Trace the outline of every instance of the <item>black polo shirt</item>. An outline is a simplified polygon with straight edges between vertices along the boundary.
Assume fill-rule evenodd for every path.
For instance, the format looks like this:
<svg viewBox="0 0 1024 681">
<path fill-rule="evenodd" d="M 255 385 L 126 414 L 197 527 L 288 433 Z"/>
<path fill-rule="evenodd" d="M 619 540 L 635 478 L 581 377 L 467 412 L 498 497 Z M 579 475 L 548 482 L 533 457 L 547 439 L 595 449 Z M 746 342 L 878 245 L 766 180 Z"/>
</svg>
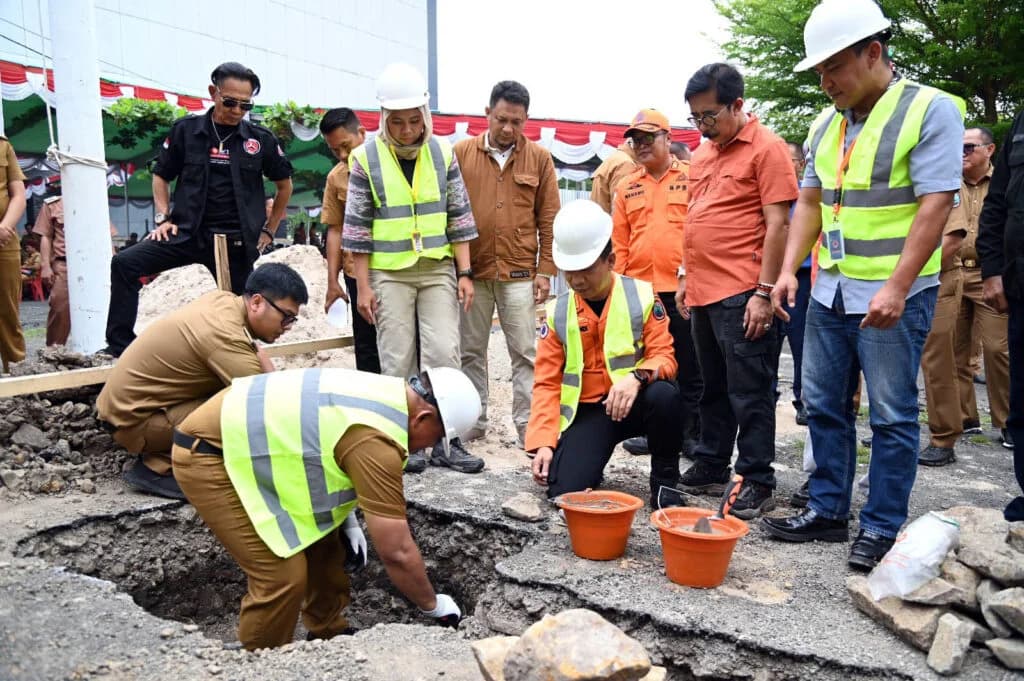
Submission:
<svg viewBox="0 0 1024 681">
<path fill-rule="evenodd" d="M 171 241 L 183 241 L 194 238 L 203 243 L 207 240 L 208 229 L 219 227 L 206 220 L 211 179 L 211 164 L 228 160 L 230 187 L 223 186 L 224 175 L 214 179 L 214 193 L 223 200 L 234 199 L 234 206 L 223 207 L 212 216 L 218 223 L 236 215 L 242 238 L 251 257 L 255 258 L 257 242 L 266 217 L 265 209 L 264 176 L 275 182 L 292 177 L 292 167 L 275 136 L 266 128 L 245 120 L 240 122 L 235 133 L 224 144 L 224 152 L 220 152 L 218 143 L 213 134 L 212 108 L 203 115 L 188 116 L 175 122 L 153 167 L 153 172 L 169 182 L 175 181 L 171 219 L 179 227 L 179 235 Z"/>
</svg>

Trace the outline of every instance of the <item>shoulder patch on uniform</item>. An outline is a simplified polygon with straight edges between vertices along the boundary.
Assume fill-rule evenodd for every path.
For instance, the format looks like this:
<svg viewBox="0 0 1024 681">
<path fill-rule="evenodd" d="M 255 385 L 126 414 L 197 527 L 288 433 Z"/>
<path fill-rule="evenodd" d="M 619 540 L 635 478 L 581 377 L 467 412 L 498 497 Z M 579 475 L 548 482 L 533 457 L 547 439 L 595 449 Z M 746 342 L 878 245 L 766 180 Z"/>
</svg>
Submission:
<svg viewBox="0 0 1024 681">
<path fill-rule="evenodd" d="M 549 333 L 549 327 L 546 321 L 541 324 L 539 334 L 541 339 L 545 339 Z"/>
<path fill-rule="evenodd" d="M 258 140 L 254 138 L 250 138 L 245 141 L 243 146 L 246 152 L 251 155 L 255 155 L 259 152 L 261 148 L 261 144 Z"/>
<path fill-rule="evenodd" d="M 655 319 L 660 320 L 664 319 L 666 315 L 665 308 L 660 300 L 656 300 L 653 305 L 653 309 L 652 312 Z"/>
<path fill-rule="evenodd" d="M 953 207 L 955 208 L 959 207 L 961 203 L 961 198 L 960 193 L 959 191 L 954 194 L 953 201 Z"/>
<path fill-rule="evenodd" d="M 170 141 L 169 137 L 166 137 L 162 145 L 164 149 L 168 149 L 170 145 Z"/>
</svg>

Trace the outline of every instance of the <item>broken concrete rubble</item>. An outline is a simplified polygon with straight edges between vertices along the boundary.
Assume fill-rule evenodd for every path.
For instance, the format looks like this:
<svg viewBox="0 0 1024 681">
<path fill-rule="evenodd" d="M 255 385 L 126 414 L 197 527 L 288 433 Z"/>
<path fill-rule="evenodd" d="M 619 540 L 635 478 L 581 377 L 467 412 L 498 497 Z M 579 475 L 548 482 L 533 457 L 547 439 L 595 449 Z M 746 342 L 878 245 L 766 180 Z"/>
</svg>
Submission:
<svg viewBox="0 0 1024 681">
<path fill-rule="evenodd" d="M 1024 635 L 1024 588 L 1017 587 L 1000 591 L 992 595 L 988 600 L 988 608 L 1016 631 L 1018 635 Z"/>
<path fill-rule="evenodd" d="M 955 604 L 973 612 L 978 612 L 978 605 L 976 593 L 977 587 L 982 578 L 976 571 L 957 560 L 955 554 L 951 553 L 943 562 L 940 567 L 940 577 L 960 590 L 964 600 Z"/>
<path fill-rule="evenodd" d="M 937 628 L 939 619 L 949 611 L 945 608 L 906 603 L 897 597 L 888 597 L 876 602 L 871 595 L 867 582 L 867 578 L 862 576 L 852 576 L 847 579 L 848 592 L 856 607 L 871 618 L 887 627 L 902 639 L 921 650 L 929 650 Z"/>
<path fill-rule="evenodd" d="M 987 647 L 992 651 L 1002 664 L 1011 669 L 1018 670 L 1024 670 L 1024 640 L 1020 639 L 1011 639 L 999 638 L 986 642 Z"/>
<path fill-rule="evenodd" d="M 524 492 L 521 492 L 505 500 L 502 505 L 502 511 L 508 516 L 515 519 L 531 522 L 540 522 L 544 517 L 544 512 L 536 495 Z"/>
<path fill-rule="evenodd" d="M 990 607 L 991 599 L 1000 591 L 999 586 L 991 580 L 983 580 L 979 585 L 977 592 L 978 600 L 980 605 L 981 613 L 988 627 L 999 637 L 1009 637 L 1013 635 L 1013 629 Z"/>
<path fill-rule="evenodd" d="M 952 614 L 945 614 L 939 619 L 935 635 L 928 653 L 927 662 L 930 667 L 940 674 L 947 675 L 955 674 L 961 670 L 966 655 L 971 643 L 973 629 L 969 623 Z"/>
</svg>

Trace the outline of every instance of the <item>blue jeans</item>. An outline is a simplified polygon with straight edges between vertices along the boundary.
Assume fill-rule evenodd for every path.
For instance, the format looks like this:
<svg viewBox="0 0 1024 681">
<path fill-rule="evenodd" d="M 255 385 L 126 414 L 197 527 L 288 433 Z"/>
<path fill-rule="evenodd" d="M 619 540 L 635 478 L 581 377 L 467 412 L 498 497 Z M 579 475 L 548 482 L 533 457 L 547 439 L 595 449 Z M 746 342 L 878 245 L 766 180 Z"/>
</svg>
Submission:
<svg viewBox="0 0 1024 681">
<path fill-rule="evenodd" d="M 781 354 L 782 340 L 788 338 L 793 360 L 794 368 L 792 388 L 795 408 L 802 405 L 802 366 L 804 350 L 804 338 L 807 309 L 809 304 L 811 287 L 811 268 L 800 268 L 796 274 L 798 287 L 795 299 L 795 307 L 791 308 L 785 302 L 782 307 L 790 314 L 790 321 L 781 323 L 778 347 L 778 353 Z M 778 378 L 773 383 L 773 391 L 777 402 L 780 396 L 778 389 Z"/>
<path fill-rule="evenodd" d="M 864 315 L 845 313 L 841 290 L 837 292 L 831 309 L 812 299 L 809 306 L 805 332 L 803 397 L 808 413 L 809 428 L 817 468 L 809 479 L 810 509 L 831 520 L 848 518 L 856 469 L 856 415 L 850 407 L 850 396 L 855 388 L 858 372 L 863 371 L 870 403 L 870 420 L 873 436 L 869 473 L 870 495 L 860 515 L 860 529 L 894 539 L 907 518 L 909 498 L 916 475 L 919 439 L 917 374 L 923 347 L 930 328 L 938 287 L 931 287 L 909 298 L 899 322 L 891 329 L 859 328 Z"/>
</svg>

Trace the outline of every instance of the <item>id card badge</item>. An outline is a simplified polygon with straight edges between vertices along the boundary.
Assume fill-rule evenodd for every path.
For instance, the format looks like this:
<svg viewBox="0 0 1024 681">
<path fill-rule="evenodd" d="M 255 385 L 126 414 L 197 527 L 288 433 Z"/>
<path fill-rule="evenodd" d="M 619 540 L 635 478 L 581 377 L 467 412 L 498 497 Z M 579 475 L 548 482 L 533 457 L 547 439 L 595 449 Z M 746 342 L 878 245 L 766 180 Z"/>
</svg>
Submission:
<svg viewBox="0 0 1024 681">
<path fill-rule="evenodd" d="M 418 230 L 413 232 L 412 237 L 412 242 L 415 253 L 421 253 L 423 250 L 423 245 L 422 234 Z"/>
<path fill-rule="evenodd" d="M 830 257 L 833 262 L 843 261 L 845 254 L 845 249 L 842 231 L 839 223 L 833 223 L 832 228 L 826 234 L 827 243 Z"/>
</svg>

